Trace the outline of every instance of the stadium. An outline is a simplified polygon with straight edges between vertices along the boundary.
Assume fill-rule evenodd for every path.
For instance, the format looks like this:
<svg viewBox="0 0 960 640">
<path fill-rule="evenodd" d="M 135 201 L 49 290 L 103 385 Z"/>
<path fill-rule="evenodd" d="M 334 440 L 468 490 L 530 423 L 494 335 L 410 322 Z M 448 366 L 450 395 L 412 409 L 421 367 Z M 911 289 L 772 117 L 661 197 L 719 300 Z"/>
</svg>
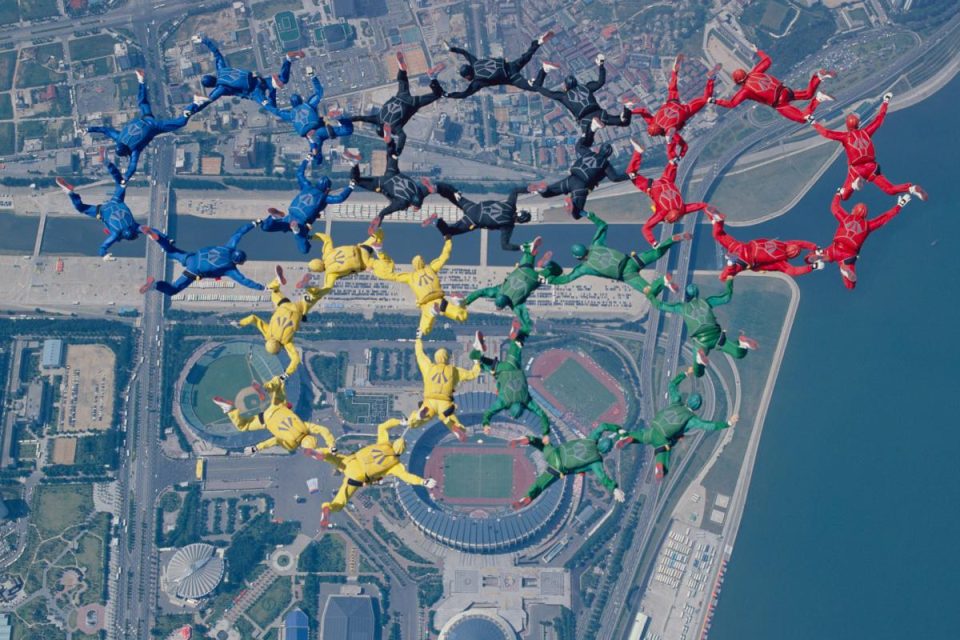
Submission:
<svg viewBox="0 0 960 640">
<path fill-rule="evenodd" d="M 435 420 L 421 429 L 409 431 L 407 437 L 411 455 L 407 468 L 414 473 L 435 478 L 438 484 L 431 494 L 426 488 L 397 484 L 398 500 L 415 525 L 427 536 L 454 549 L 477 553 L 497 553 L 521 548 L 541 540 L 563 520 L 571 505 L 572 477 L 554 484 L 529 506 L 516 512 L 510 504 L 522 495 L 535 478 L 546 466 L 538 451 L 529 447 L 510 448 L 507 440 L 538 432 L 538 420 L 528 414 L 516 421 L 502 412 L 493 421 L 494 436 L 480 438 L 483 442 L 462 446 L 443 424 Z M 479 430 L 483 411 L 496 399 L 493 394 L 477 392 L 457 395 L 458 415 L 467 428 Z"/>
<path fill-rule="evenodd" d="M 621 387 L 610 373 L 591 358 L 578 351 L 563 349 L 549 349 L 536 356 L 531 366 L 530 385 L 540 398 L 546 399 L 545 407 L 552 407 L 566 422 L 578 425 L 587 431 L 600 422 L 625 423 L 629 412 L 629 403 Z"/>
<path fill-rule="evenodd" d="M 245 414 L 253 415 L 269 407 L 269 398 L 262 400 L 251 386 L 251 381 L 262 383 L 283 372 L 285 366 L 278 356 L 269 355 L 264 351 L 262 343 L 250 340 L 231 340 L 226 342 L 206 343 L 193 353 L 183 367 L 183 372 L 175 387 L 174 414 L 181 427 L 188 429 L 207 442 L 228 449 L 238 449 L 258 443 L 269 436 L 265 431 L 239 432 L 217 406 L 212 403 L 212 397 L 220 396 L 233 401 Z M 299 398 L 300 376 L 299 370 L 286 381 L 287 400 L 295 406 Z"/>
</svg>

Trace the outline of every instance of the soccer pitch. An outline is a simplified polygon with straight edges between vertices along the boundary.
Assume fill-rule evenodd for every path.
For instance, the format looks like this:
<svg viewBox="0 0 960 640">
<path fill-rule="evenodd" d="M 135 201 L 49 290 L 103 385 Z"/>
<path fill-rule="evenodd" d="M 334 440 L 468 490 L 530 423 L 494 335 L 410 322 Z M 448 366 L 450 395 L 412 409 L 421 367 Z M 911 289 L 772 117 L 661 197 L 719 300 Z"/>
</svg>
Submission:
<svg viewBox="0 0 960 640">
<path fill-rule="evenodd" d="M 589 423 L 593 422 L 616 402 L 616 397 L 602 383 L 597 380 L 581 365 L 575 359 L 568 359 L 542 382 L 548 391 L 581 418 Z"/>
<path fill-rule="evenodd" d="M 513 456 L 509 454 L 474 454 L 450 453 L 443 458 L 443 472 L 444 476 L 443 493 L 448 498 L 472 498 L 503 499 L 511 497 L 513 481 Z"/>
</svg>

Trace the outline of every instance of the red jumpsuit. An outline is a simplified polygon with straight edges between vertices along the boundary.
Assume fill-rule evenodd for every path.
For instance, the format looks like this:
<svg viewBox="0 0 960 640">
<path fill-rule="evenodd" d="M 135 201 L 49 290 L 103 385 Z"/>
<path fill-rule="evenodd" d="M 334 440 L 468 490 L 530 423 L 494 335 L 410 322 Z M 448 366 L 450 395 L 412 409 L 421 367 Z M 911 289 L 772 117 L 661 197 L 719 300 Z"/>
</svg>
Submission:
<svg viewBox="0 0 960 640">
<path fill-rule="evenodd" d="M 821 78 L 815 73 L 811 78 L 806 90 L 795 91 L 785 86 L 779 79 L 764 73 L 771 65 L 771 58 L 762 51 L 757 50 L 757 55 L 761 60 L 747 75 L 743 85 L 731 99 L 717 99 L 716 104 L 728 108 L 732 108 L 749 99 L 772 107 L 785 117 L 796 122 L 805 123 L 807 117 L 813 113 L 819 103 L 815 96 Z M 811 100 L 807 107 L 802 111 L 789 103 L 795 100 L 807 100 Z"/>
<path fill-rule="evenodd" d="M 674 131 L 668 145 L 668 153 L 673 155 L 675 149 L 679 146 L 679 156 L 683 157 L 687 151 L 688 145 L 679 133 L 689 119 L 706 105 L 713 93 L 715 80 L 712 76 L 708 78 L 703 95 L 686 104 L 679 100 L 678 81 L 678 66 L 674 66 L 668 88 L 668 100 L 653 114 L 641 107 L 633 109 L 631 114 L 640 116 L 648 123 L 648 133 L 652 136 L 665 136 Z"/>
<path fill-rule="evenodd" d="M 841 190 L 841 199 L 847 200 L 854 190 L 853 185 L 858 178 L 872 182 L 887 194 L 896 195 L 910 191 L 912 183 L 893 184 L 880 172 L 880 168 L 876 161 L 872 136 L 881 126 L 887 112 L 888 104 L 883 102 L 875 118 L 863 127 L 845 131 L 828 130 L 817 123 L 813 124 L 814 128 L 823 136 L 831 140 L 839 141 L 844 147 L 848 161 L 848 172 L 846 180 Z"/>
<path fill-rule="evenodd" d="M 674 154 L 668 153 L 670 160 L 667 164 L 661 177 L 652 181 L 648 178 L 638 173 L 642 162 L 642 154 L 635 150 L 627 169 L 627 173 L 631 178 L 635 186 L 650 197 L 653 214 L 644 224 L 642 230 L 643 236 L 652 246 L 656 246 L 657 242 L 652 230 L 663 221 L 675 222 L 684 215 L 704 209 L 708 204 L 702 202 L 690 203 L 685 203 L 680 192 L 675 183 L 677 172 L 677 166 L 674 161 Z"/>
<path fill-rule="evenodd" d="M 785 241 L 762 239 L 740 242 L 728 234 L 724 228 L 724 220 L 713 223 L 713 235 L 716 240 L 735 260 L 734 264 L 727 264 L 719 276 L 720 280 L 724 281 L 745 270 L 760 271 L 779 271 L 791 276 L 805 275 L 814 269 L 812 264 L 797 266 L 791 264 L 787 251 L 788 245 L 794 245 L 802 249 L 813 251 L 818 249 L 816 244 L 805 240 Z"/>
<path fill-rule="evenodd" d="M 855 288 L 857 279 L 855 265 L 861 248 L 867 237 L 873 232 L 883 226 L 897 215 L 902 207 L 897 205 L 876 218 L 867 219 L 865 207 L 862 215 L 856 215 L 845 211 L 841 205 L 840 194 L 833 197 L 831 212 L 839 223 L 832 242 L 823 252 L 822 259 L 826 261 L 839 263 L 844 285 L 849 289 Z M 807 255 L 807 260 L 816 259 L 811 255 Z"/>
</svg>

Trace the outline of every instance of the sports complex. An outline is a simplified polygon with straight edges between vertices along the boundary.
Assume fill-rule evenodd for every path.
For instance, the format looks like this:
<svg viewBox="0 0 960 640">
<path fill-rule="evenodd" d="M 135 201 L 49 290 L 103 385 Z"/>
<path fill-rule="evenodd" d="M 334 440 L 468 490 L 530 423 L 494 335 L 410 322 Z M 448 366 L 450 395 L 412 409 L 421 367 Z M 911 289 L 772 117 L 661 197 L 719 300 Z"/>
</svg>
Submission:
<svg viewBox="0 0 960 640">
<path fill-rule="evenodd" d="M 540 354 L 533 360 L 529 377 L 530 387 L 546 401 L 546 410 L 552 408 L 563 416 L 564 420 L 579 425 L 585 429 L 591 428 L 598 422 L 624 423 L 628 414 L 628 402 L 620 386 L 611 374 L 589 357 L 578 351 L 563 349 L 549 349 Z"/>
<path fill-rule="evenodd" d="M 416 526 L 429 537 L 443 544 L 462 551 L 494 553 L 517 549 L 537 542 L 559 525 L 572 506 L 572 477 L 555 483 L 530 505 L 516 512 L 510 504 L 521 496 L 546 465 L 540 453 L 531 447 L 510 448 L 508 440 L 538 432 L 538 419 L 527 414 L 516 420 L 501 412 L 493 421 L 493 434 L 479 438 L 482 442 L 463 445 L 438 420 L 407 434 L 410 451 L 409 470 L 416 474 L 435 478 L 439 484 L 433 491 L 398 483 L 397 490 L 400 503 Z M 457 395 L 458 415 L 468 429 L 479 430 L 483 412 L 496 399 L 493 394 L 476 392 Z M 551 437 L 559 438 L 555 431 Z"/>
<path fill-rule="evenodd" d="M 214 445 L 228 449 L 237 449 L 257 443 L 270 436 L 266 431 L 239 432 L 223 412 L 212 402 L 212 397 L 219 396 L 232 401 L 246 415 L 254 415 L 269 407 L 269 397 L 261 397 L 253 387 L 252 382 L 262 383 L 283 372 L 285 367 L 280 358 L 266 353 L 262 343 L 249 340 L 232 340 L 224 342 L 208 342 L 199 347 L 188 359 L 176 384 L 174 409 L 175 417 L 181 426 Z M 295 406 L 299 398 L 300 378 L 299 370 L 285 382 L 288 401 Z"/>
</svg>

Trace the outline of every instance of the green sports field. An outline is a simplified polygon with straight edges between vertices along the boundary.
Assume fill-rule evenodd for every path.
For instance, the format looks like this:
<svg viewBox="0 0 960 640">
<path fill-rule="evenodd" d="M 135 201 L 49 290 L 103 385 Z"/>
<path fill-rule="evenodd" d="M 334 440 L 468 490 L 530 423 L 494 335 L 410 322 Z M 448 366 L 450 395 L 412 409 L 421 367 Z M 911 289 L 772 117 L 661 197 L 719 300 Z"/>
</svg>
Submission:
<svg viewBox="0 0 960 640">
<path fill-rule="evenodd" d="M 232 354 L 220 357 L 210 364 L 197 384 L 194 409 L 198 418 L 206 424 L 223 420 L 224 416 L 219 408 L 211 402 L 212 397 L 219 396 L 235 402 L 239 392 L 249 387 L 253 380 L 264 382 L 260 374 L 254 371 L 250 361 L 245 356 Z M 260 405 L 256 394 L 244 394 L 242 398 L 246 406 L 240 406 L 243 411 L 257 410 Z"/>
<path fill-rule="evenodd" d="M 602 383 L 598 381 L 579 363 L 573 359 L 567 359 L 550 375 L 542 382 L 547 391 L 589 424 L 595 420 L 606 411 L 616 402 L 616 397 Z"/>
<path fill-rule="evenodd" d="M 284 46 L 297 41 L 300 37 L 300 32 L 297 19 L 291 11 L 283 11 L 275 15 L 274 18 L 277 35 Z"/>
<path fill-rule="evenodd" d="M 513 481 L 513 456 L 509 454 L 475 454 L 449 453 L 444 458 L 444 476 L 443 493 L 448 498 L 470 498 L 503 499 L 511 497 Z"/>
</svg>

